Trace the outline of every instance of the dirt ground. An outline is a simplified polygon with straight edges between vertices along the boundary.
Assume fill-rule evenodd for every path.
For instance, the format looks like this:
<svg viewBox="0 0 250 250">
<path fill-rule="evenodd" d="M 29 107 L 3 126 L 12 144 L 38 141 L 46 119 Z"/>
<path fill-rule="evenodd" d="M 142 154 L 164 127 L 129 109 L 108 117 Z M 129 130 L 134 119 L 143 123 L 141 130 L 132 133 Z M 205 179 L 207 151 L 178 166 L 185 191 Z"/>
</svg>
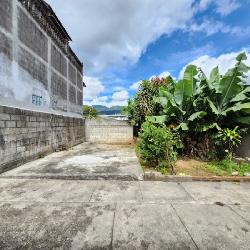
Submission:
<svg viewBox="0 0 250 250">
<path fill-rule="evenodd" d="M 206 162 L 192 159 L 178 159 L 175 165 L 175 170 L 177 175 L 183 174 L 187 175 L 196 176 L 213 176 L 214 174 L 209 171 L 205 166 L 206 166 Z"/>
</svg>

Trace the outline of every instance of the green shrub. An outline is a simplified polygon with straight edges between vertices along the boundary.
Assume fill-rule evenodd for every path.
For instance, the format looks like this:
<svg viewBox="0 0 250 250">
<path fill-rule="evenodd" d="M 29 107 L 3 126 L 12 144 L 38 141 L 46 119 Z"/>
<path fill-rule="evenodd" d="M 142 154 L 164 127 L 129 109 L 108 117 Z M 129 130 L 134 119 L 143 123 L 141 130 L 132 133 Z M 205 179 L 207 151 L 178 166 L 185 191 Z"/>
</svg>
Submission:
<svg viewBox="0 0 250 250">
<path fill-rule="evenodd" d="M 241 134 L 244 134 L 245 130 L 246 129 L 239 129 L 239 127 L 237 125 L 234 129 L 224 128 L 226 129 L 221 129 L 215 136 L 216 145 L 217 145 L 219 149 L 221 149 L 222 153 L 224 150 L 224 155 L 226 155 L 229 160 L 232 160 L 233 154 L 234 149 L 240 145 L 242 138 Z"/>
<path fill-rule="evenodd" d="M 139 134 L 139 138 L 137 146 L 137 149 L 144 164 L 151 167 L 160 168 L 170 168 L 173 172 L 173 163 L 176 159 L 176 154 L 174 150 L 175 143 L 174 136 L 171 130 L 164 125 L 157 126 L 147 121 L 147 122 L 143 123 L 141 132 Z"/>
<path fill-rule="evenodd" d="M 83 108 L 83 116 L 90 119 L 97 118 L 98 114 L 98 112 L 96 108 L 86 105 L 84 105 Z"/>
</svg>

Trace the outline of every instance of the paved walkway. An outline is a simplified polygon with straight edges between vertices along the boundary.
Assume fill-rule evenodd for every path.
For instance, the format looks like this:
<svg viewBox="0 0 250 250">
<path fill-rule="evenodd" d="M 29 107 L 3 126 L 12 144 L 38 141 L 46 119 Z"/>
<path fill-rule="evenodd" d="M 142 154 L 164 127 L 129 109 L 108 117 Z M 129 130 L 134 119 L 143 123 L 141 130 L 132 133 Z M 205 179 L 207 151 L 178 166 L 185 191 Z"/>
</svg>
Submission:
<svg viewBox="0 0 250 250">
<path fill-rule="evenodd" d="M 104 181 L 17 179 L 0 179 L 0 249 L 228 249 L 250 249 L 250 184 L 192 182 L 182 183 L 147 182 L 139 181 L 132 182 L 120 181 Z"/>
</svg>

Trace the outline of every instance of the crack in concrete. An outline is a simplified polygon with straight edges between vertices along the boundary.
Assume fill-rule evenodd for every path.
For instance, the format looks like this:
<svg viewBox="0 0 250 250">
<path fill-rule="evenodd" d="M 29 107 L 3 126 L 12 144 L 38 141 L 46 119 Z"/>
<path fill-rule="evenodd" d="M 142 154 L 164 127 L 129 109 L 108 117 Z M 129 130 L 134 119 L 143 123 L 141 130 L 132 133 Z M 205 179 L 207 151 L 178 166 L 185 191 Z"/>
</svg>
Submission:
<svg viewBox="0 0 250 250">
<path fill-rule="evenodd" d="M 182 184 L 183 183 L 178 183 L 178 184 L 189 197 L 190 198 L 192 199 L 190 200 L 197 201 L 197 199 L 194 199 L 196 198 L 192 196 L 186 189 Z"/>
<path fill-rule="evenodd" d="M 179 219 L 181 223 L 185 229 L 185 230 L 188 234 L 192 241 L 198 250 L 200 248 L 198 246 L 191 234 L 187 228 L 185 224 L 177 212 L 175 208 L 172 204 L 170 204 L 173 209 L 175 213 Z"/>
<path fill-rule="evenodd" d="M 240 214 L 234 209 L 230 206 L 236 206 L 233 204 L 225 204 L 226 208 L 227 207 L 232 211 L 238 216 L 242 219 L 243 219 L 243 220 L 246 224 L 250 225 L 250 222 L 246 219 L 248 218 L 246 218 Z"/>
<path fill-rule="evenodd" d="M 142 191 L 140 183 L 140 181 L 138 182 L 140 194 L 141 196 L 141 198 L 142 204 L 144 200 Z"/>
<path fill-rule="evenodd" d="M 110 249 L 113 250 L 113 244 L 114 232 L 114 228 L 115 218 L 117 207 L 117 203 L 116 201 L 115 205 L 113 218 L 112 223 L 111 236 Z"/>
</svg>

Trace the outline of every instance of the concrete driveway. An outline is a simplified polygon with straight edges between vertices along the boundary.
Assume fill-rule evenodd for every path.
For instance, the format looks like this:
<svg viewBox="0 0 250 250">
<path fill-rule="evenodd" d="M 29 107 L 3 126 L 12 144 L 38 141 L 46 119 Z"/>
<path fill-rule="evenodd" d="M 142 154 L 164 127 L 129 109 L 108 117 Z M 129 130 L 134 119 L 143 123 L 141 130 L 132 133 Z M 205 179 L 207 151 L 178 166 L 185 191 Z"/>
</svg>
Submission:
<svg viewBox="0 0 250 250">
<path fill-rule="evenodd" d="M 142 180 L 143 174 L 141 167 L 136 156 L 134 148 L 131 146 L 111 145 L 88 143 L 84 143 L 65 151 L 59 152 L 51 154 L 43 158 L 33 161 L 0 175 L 0 178 L 30 178 L 63 179 L 86 180 L 106 179 L 119 180 Z"/>
<path fill-rule="evenodd" d="M 249 249 L 250 243 L 250 183 L 211 183 L 201 182 L 173 183 L 136 181 L 132 182 L 122 181 L 94 181 L 72 180 L 19 179 L 0 179 L 0 249 L 228 249 Z"/>
</svg>

